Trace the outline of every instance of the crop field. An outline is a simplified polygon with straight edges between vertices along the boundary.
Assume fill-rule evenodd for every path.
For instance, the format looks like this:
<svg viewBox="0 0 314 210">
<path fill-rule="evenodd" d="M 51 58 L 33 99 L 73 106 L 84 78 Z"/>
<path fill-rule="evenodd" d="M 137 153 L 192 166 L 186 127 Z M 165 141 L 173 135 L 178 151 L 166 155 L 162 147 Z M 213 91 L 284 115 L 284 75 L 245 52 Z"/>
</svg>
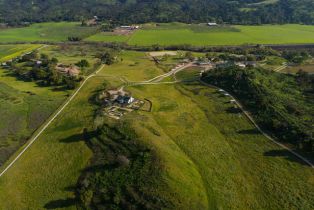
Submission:
<svg viewBox="0 0 314 210">
<path fill-rule="evenodd" d="M 4 62 L 13 58 L 20 56 L 21 54 L 29 52 L 35 49 L 40 47 L 42 45 L 36 45 L 26 44 L 24 45 L 1 45 L 0 48 L 0 62 Z"/>
<path fill-rule="evenodd" d="M 197 82 L 189 84 L 145 85 L 126 88 L 137 98 L 142 99 L 147 98 L 153 102 L 153 112 L 133 112 L 122 119 L 130 124 L 143 142 L 153 148 L 162 162 L 163 168 L 161 179 L 166 182 L 169 189 L 165 195 L 171 199 L 177 209 L 313 209 L 314 205 L 314 173 L 312 169 L 302 163 L 288 152 L 271 143 L 255 129 L 242 113 L 229 102 L 230 98 L 222 96 L 217 90 L 203 86 Z M 141 81 L 165 73 L 146 57 L 145 53 L 124 51 L 120 55 L 124 60 L 111 66 L 106 66 L 97 76 L 92 78 L 65 110 L 12 168 L 0 180 L 0 201 L 2 209 L 25 209 L 60 208 L 75 209 L 74 189 L 82 170 L 88 166 L 92 153 L 83 140 L 82 133 L 85 128 L 92 128 L 94 123 L 93 117 L 97 107 L 89 101 L 97 90 L 101 90 L 105 81 L 111 87 L 117 87 L 128 81 Z M 188 72 L 180 74 L 185 80 L 196 75 Z"/>
<path fill-rule="evenodd" d="M 0 113 L 1 117 L 0 128 L 0 167 L 9 158 L 12 153 L 18 149 L 31 135 L 57 108 L 62 102 L 66 98 L 67 92 L 61 91 L 57 91 L 52 88 L 44 87 L 39 87 L 35 82 L 26 82 L 18 80 L 7 70 L 0 68 Z M 0 46 L 0 49 L 9 53 L 10 54 L 4 55 L 4 58 L 12 58 L 26 49 L 34 48 L 34 46 L 21 46 L 17 47 L 13 46 Z"/>
<path fill-rule="evenodd" d="M 28 27 L 16 28 L 0 29 L 0 43 L 24 42 L 48 41 L 53 42 L 63 41 L 67 41 L 68 37 L 79 37 L 84 38 L 96 33 L 97 29 L 96 27 L 80 27 L 80 23 L 74 22 L 60 22 L 58 23 L 44 23 L 34 24 Z"/>
<path fill-rule="evenodd" d="M 125 42 L 131 45 L 147 46 L 157 44 L 166 46 L 171 45 L 178 45 L 187 44 L 196 46 L 217 45 L 232 45 L 255 44 L 297 44 L 314 43 L 314 26 L 296 25 L 291 24 L 289 25 L 272 25 L 250 26 L 225 26 L 214 28 L 210 28 L 204 25 L 189 25 L 178 23 L 172 23 L 168 24 L 161 24 L 157 26 L 153 24 L 143 26 L 143 28 L 124 38 L 121 38 L 124 36 L 116 36 L 106 33 L 100 33 L 92 36 L 87 39 L 89 41 L 118 42 Z"/>
</svg>

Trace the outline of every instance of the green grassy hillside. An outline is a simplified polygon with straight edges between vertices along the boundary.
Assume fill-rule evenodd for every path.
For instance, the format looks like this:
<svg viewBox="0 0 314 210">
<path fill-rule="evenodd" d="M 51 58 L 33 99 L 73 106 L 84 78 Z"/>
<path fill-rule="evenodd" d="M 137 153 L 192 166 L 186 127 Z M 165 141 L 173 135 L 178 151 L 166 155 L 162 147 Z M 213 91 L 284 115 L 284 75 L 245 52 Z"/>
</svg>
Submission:
<svg viewBox="0 0 314 210">
<path fill-rule="evenodd" d="M 275 145 L 257 131 L 242 113 L 234 111 L 233 105 L 229 102 L 230 98 L 222 96 L 217 90 L 203 86 L 197 83 L 184 85 L 179 84 L 135 86 L 127 88 L 137 98 L 142 99 L 147 98 L 153 102 L 153 112 L 133 112 L 122 119 L 121 123 L 128 124 L 138 136 L 137 140 L 154 151 L 162 167 L 160 177 L 160 183 L 164 183 L 167 190 L 163 194 L 173 205 L 172 209 L 299 209 L 309 210 L 313 209 L 314 183 L 314 174 L 313 170 L 286 151 Z M 92 152 L 87 146 L 82 134 L 85 129 L 94 130 L 94 113 L 99 107 L 90 102 L 93 95 L 103 88 L 104 81 L 108 87 L 119 87 L 124 80 L 135 81 L 141 81 L 163 73 L 153 62 L 148 60 L 144 53 L 132 52 L 122 52 L 123 61 L 103 69 L 97 77 L 92 78 L 66 109 L 12 168 L 0 180 L 0 201 L 2 209 L 23 209 L 60 208 L 75 209 L 75 191 L 77 181 L 83 170 L 88 168 Z M 111 122 L 104 117 L 105 122 Z"/>
<path fill-rule="evenodd" d="M 6 160 L 24 143 L 26 142 L 31 135 L 52 113 L 62 102 L 66 98 L 67 92 L 63 91 L 57 91 L 49 87 L 40 87 L 34 82 L 27 82 L 18 80 L 12 75 L 11 75 L 9 70 L 3 69 L 0 66 L 0 113 L 1 117 L 0 128 L 0 165 L 3 165 Z M 0 60 L 4 61 L 6 59 L 15 57 L 23 52 L 28 52 L 38 46 L 23 45 L 19 46 L 0 46 L 0 51 L 2 50 L 3 56 Z"/>
</svg>

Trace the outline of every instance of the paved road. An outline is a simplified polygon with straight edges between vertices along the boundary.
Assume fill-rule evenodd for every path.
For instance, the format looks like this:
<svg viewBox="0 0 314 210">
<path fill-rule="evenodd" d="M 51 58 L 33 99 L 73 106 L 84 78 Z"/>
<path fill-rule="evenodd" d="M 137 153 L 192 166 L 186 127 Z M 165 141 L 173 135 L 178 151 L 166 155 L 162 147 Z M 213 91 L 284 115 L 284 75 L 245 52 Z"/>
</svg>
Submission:
<svg viewBox="0 0 314 210">
<path fill-rule="evenodd" d="M 102 65 L 97 71 L 89 76 L 83 81 L 79 87 L 71 96 L 71 97 L 66 100 L 66 101 L 58 110 L 45 124 L 29 142 L 25 147 L 13 160 L 0 174 L 0 177 L 2 177 L 16 162 L 30 147 L 39 137 L 47 128 L 61 113 L 69 104 L 75 97 L 80 91 L 84 85 L 85 85 L 88 80 L 95 76 L 103 69 L 105 65 Z"/>
</svg>

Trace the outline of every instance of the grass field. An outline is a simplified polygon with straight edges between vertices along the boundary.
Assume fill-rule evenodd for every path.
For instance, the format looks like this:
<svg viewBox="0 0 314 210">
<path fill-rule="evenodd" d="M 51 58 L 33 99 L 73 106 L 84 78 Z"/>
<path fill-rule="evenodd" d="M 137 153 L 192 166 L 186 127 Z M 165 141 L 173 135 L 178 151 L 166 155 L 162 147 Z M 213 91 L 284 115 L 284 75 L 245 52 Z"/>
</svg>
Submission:
<svg viewBox="0 0 314 210">
<path fill-rule="evenodd" d="M 236 26 L 215 28 L 211 29 L 204 25 L 187 25 L 179 23 L 173 23 L 171 24 L 162 24 L 158 26 L 151 25 L 142 27 L 143 29 L 136 31 L 133 35 L 123 38 L 123 36 L 115 36 L 104 33 L 97 34 L 87 38 L 88 41 L 119 42 L 126 42 L 131 45 L 147 46 L 155 44 L 166 45 L 177 45 L 188 44 L 197 46 L 210 45 L 231 45 L 254 44 L 295 44 L 314 43 L 314 26 L 296 25 L 273 25 L 251 26 Z"/>
<path fill-rule="evenodd" d="M 79 23 L 73 22 L 60 22 L 58 23 L 44 23 L 34 24 L 28 27 L 18 28 L 0 29 L 0 43 L 25 42 L 47 41 L 54 42 L 63 41 L 67 41 L 68 37 L 79 37 L 84 38 L 96 33 L 97 29 L 96 27 L 81 27 Z"/>
<path fill-rule="evenodd" d="M 300 70 L 307 72 L 311 74 L 314 74 L 314 64 L 307 64 L 303 65 L 295 66 L 290 66 L 285 69 L 284 69 L 281 71 L 280 72 L 286 73 L 290 73 L 294 74 L 296 73 Z"/>
<path fill-rule="evenodd" d="M 36 45 L 27 44 L 23 45 L 1 45 L 0 48 L 0 62 L 4 62 L 16 57 L 20 56 L 21 54 L 29 52 L 34 50 L 35 49 L 40 47 L 42 45 Z"/>
<path fill-rule="evenodd" d="M 35 82 L 26 82 L 18 80 L 13 76 L 11 76 L 9 71 L 0 68 L 0 113 L 1 117 L 0 128 L 0 165 L 2 165 L 14 151 L 18 149 L 31 135 L 50 115 L 62 102 L 66 98 L 67 92 L 63 91 L 56 91 L 52 88 L 44 87 L 39 87 Z M 3 54 L 2 60 L 10 59 L 17 56 L 23 52 L 28 52 L 38 46 L 24 45 L 19 46 L 0 46 L 0 50 Z M 3 52 L 7 52 L 6 56 Z"/>
<path fill-rule="evenodd" d="M 314 208 L 314 173 L 312 169 L 302 163 L 289 153 L 268 141 L 265 137 L 258 133 L 247 119 L 230 104 L 230 99 L 222 96 L 215 90 L 196 83 L 185 85 L 156 85 L 136 86 L 127 88 L 137 98 L 142 99 L 147 98 L 153 102 L 153 112 L 134 112 L 124 118 L 141 137 L 142 141 L 154 149 L 162 163 L 164 170 L 160 178 L 168 185 L 169 189 L 166 196 L 176 204 L 175 209 L 296 209 L 310 210 Z M 96 107 L 89 102 L 95 91 L 102 87 L 103 82 L 108 83 L 110 87 L 116 87 L 122 84 L 124 80 L 135 81 L 141 81 L 163 73 L 163 71 L 148 60 L 144 53 L 136 52 L 122 52 L 123 61 L 103 69 L 98 76 L 91 79 L 75 99 L 40 138 L 8 172 L 5 176 L 0 178 L 0 206 L 4 209 L 27 209 L 60 208 L 75 209 L 75 202 L 73 189 L 82 170 L 87 167 L 90 158 L 91 152 L 79 136 L 85 128 L 93 127 L 93 118 Z M 190 74 L 183 74 L 183 78 L 189 78 Z"/>
</svg>

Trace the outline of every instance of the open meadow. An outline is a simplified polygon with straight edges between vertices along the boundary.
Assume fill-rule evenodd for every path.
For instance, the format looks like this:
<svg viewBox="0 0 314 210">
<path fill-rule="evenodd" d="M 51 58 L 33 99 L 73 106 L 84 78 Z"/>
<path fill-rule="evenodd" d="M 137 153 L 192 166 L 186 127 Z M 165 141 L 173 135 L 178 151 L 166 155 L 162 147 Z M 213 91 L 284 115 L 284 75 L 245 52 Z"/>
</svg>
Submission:
<svg viewBox="0 0 314 210">
<path fill-rule="evenodd" d="M 168 24 L 145 24 L 141 29 L 134 32 L 133 34 L 125 36 L 121 35 L 114 35 L 108 32 L 96 34 L 87 38 L 86 41 L 119 42 L 125 42 L 131 45 L 146 46 L 157 44 L 165 46 L 174 45 L 181 45 L 186 44 L 196 46 L 221 45 L 232 45 L 255 44 L 299 44 L 314 43 L 314 26 L 298 25 L 289 24 L 287 25 L 271 25 L 249 26 L 243 26 L 239 25 L 233 26 L 222 26 L 210 28 L 205 25 L 190 25 L 179 23 L 170 23 Z"/>
<path fill-rule="evenodd" d="M 84 38 L 96 33 L 98 29 L 95 27 L 81 27 L 79 22 L 59 22 L 57 23 L 49 22 L 47 23 L 40 23 L 31 25 L 28 27 L 14 28 L 0 29 L 0 43 L 4 43 L 27 42 L 38 42 L 43 41 L 56 42 L 67 41 L 69 37 L 77 37 Z"/>
<path fill-rule="evenodd" d="M 0 113 L 1 117 L 0 128 L 0 166 L 22 145 L 23 145 L 37 128 L 41 126 L 44 122 L 58 107 L 67 96 L 68 92 L 66 91 L 58 91 L 53 89 L 55 88 L 38 86 L 35 82 L 26 82 L 18 79 L 12 75 L 9 70 L 0 67 Z M 4 62 L 21 54 L 37 48 L 38 46 L 25 45 L 13 46 L 8 46 L 2 45 L 0 49 L 3 54 L 0 60 Z M 5 54 L 2 52 L 8 52 Z"/>
<path fill-rule="evenodd" d="M 128 123 L 137 134 L 140 141 L 150 147 L 157 155 L 162 164 L 162 170 L 160 178 L 167 188 L 162 194 L 173 203 L 173 209 L 297 209 L 310 210 L 314 208 L 314 170 L 301 162 L 288 152 L 275 145 L 258 132 L 243 114 L 230 103 L 230 98 L 222 95 L 216 90 L 194 82 L 186 84 L 171 84 L 143 85 L 126 87 L 136 99 L 149 99 L 153 104 L 152 112 L 137 111 L 129 114 L 122 118 L 122 122 Z M 147 80 L 162 74 L 166 71 L 150 61 L 145 53 L 124 51 L 120 55 L 121 61 L 113 65 L 104 67 L 96 76 L 90 79 L 71 103 L 32 146 L 0 180 L 0 202 L 2 209 L 28 209 L 58 208 L 75 209 L 75 187 L 82 171 L 88 167 L 92 154 L 82 135 L 83 130 L 93 128 L 95 122 L 94 118 L 97 106 L 91 102 L 91 98 L 106 84 L 107 88 L 119 87 L 130 82 Z M 197 69 L 187 69 L 191 72 L 177 74 L 181 79 L 195 78 Z M 103 119 L 110 122 L 108 118 Z"/>
<path fill-rule="evenodd" d="M 32 51 L 40 47 L 42 45 L 25 44 L 23 45 L 1 45 L 0 48 L 0 62 L 5 62 L 21 55 L 25 53 L 31 52 Z"/>
</svg>

